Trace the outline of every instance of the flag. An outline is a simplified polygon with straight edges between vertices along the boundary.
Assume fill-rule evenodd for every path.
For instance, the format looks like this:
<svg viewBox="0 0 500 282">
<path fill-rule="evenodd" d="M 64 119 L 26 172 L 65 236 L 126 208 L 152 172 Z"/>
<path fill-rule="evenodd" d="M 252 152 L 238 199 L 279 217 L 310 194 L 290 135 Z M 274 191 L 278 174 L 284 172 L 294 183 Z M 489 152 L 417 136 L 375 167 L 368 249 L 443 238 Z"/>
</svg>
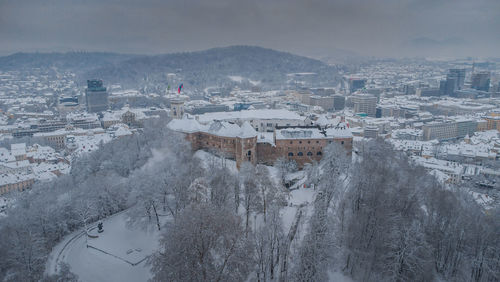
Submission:
<svg viewBox="0 0 500 282">
<path fill-rule="evenodd" d="M 183 84 L 180 84 L 178 88 L 178 93 L 179 95 L 183 87 Z"/>
</svg>

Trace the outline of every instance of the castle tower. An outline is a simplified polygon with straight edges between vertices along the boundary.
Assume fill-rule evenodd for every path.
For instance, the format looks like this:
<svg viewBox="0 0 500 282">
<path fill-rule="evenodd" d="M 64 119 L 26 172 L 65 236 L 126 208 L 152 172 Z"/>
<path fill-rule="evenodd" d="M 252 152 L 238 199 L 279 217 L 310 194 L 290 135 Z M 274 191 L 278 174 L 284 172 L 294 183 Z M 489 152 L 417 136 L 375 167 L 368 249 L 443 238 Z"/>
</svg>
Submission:
<svg viewBox="0 0 500 282">
<path fill-rule="evenodd" d="M 171 109 L 170 116 L 175 119 L 182 119 L 182 118 L 184 114 L 184 102 L 181 100 L 172 100 L 171 103 Z"/>
<path fill-rule="evenodd" d="M 241 130 L 237 137 L 236 152 L 236 160 L 237 168 L 239 169 L 242 163 L 247 162 L 251 162 L 254 166 L 257 162 L 257 156 L 256 154 L 257 150 L 256 145 L 257 147 L 257 133 L 253 127 L 247 122 L 244 122 L 241 127 Z"/>
</svg>

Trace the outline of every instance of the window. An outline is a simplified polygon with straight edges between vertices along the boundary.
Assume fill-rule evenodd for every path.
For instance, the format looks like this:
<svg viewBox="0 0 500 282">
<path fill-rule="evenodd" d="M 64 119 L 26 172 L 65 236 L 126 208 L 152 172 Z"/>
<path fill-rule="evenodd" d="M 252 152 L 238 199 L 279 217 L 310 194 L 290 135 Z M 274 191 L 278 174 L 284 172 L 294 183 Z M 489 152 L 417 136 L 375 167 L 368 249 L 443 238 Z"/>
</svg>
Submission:
<svg viewBox="0 0 500 282">
<path fill-rule="evenodd" d="M 290 151 L 288 154 L 289 157 L 292 157 L 293 155 L 292 151 L 291 153 Z"/>
<path fill-rule="evenodd" d="M 344 144 L 344 141 L 341 141 L 341 144 Z"/>
<path fill-rule="evenodd" d="M 312 156 L 314 154 L 311 152 L 307 152 L 307 156 Z"/>
<path fill-rule="evenodd" d="M 298 156 L 303 156 L 303 152 L 298 152 Z"/>
<path fill-rule="evenodd" d="M 310 142 L 312 141 L 308 141 L 308 144 L 312 143 Z"/>
<path fill-rule="evenodd" d="M 251 155 L 251 151 L 249 150 L 247 153 L 248 157 L 249 156 Z"/>
<path fill-rule="evenodd" d="M 302 144 L 302 141 L 299 141 L 299 144 Z"/>
<path fill-rule="evenodd" d="M 316 141 L 317 144 L 319 144 L 319 141 Z"/>
<path fill-rule="evenodd" d="M 329 143 L 330 144 L 333 142 L 330 140 Z"/>
<path fill-rule="evenodd" d="M 323 152 L 319 151 L 317 153 L 318 156 L 322 155 L 322 153 Z"/>
<path fill-rule="evenodd" d="M 293 144 L 293 141 L 290 141 L 290 144 Z"/>
</svg>

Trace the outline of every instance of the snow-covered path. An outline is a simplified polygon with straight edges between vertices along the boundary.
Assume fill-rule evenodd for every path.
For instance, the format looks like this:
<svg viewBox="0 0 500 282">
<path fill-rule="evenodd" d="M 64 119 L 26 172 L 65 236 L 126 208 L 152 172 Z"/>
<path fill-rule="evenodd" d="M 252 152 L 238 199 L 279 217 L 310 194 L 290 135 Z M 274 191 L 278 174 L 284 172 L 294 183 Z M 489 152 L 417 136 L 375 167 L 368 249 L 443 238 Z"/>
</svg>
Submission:
<svg viewBox="0 0 500 282">
<path fill-rule="evenodd" d="M 89 238 L 88 244 L 95 248 L 86 248 L 87 243 L 84 235 L 82 231 L 78 231 L 69 235 L 60 243 L 54 248 L 47 264 L 47 272 L 50 274 L 56 273 L 58 262 L 65 262 L 70 266 L 72 272 L 78 275 L 80 281 L 87 281 L 91 282 L 104 281 L 147 281 L 151 276 L 149 268 L 144 259 L 153 253 L 158 247 L 159 234 L 155 231 L 145 231 L 139 228 L 130 228 L 126 226 L 127 217 L 127 213 L 120 213 L 103 220 L 104 232 L 99 234 L 99 238 Z"/>
</svg>

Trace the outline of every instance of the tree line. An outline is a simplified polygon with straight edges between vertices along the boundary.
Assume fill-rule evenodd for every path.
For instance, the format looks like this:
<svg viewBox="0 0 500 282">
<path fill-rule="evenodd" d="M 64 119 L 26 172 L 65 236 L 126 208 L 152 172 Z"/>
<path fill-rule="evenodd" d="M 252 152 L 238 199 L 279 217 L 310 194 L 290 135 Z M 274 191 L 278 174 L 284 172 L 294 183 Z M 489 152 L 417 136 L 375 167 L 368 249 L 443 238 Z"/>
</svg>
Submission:
<svg viewBox="0 0 500 282">
<path fill-rule="evenodd" d="M 393 151 L 388 144 L 378 141 L 368 143 L 361 154 L 352 159 L 341 146 L 333 144 L 327 149 L 321 162 L 305 167 L 306 185 L 315 189 L 313 202 L 308 205 L 290 206 L 290 191 L 283 185 L 292 165 L 280 160 L 274 168 L 244 163 L 239 171 L 233 170 L 224 158 L 213 156 L 203 160 L 191 151 L 190 146 L 182 137 L 166 129 L 164 120 L 145 125 L 144 133 L 118 139 L 75 161 L 70 174 L 49 183 L 40 183 L 27 193 L 20 193 L 0 223 L 0 279 L 7 281 L 69 281 L 77 279 L 65 265 L 57 276 L 43 277 L 45 264 L 52 247 L 66 235 L 95 221 L 126 209 L 131 219 L 130 223 L 156 229 L 162 233 L 159 250 L 148 259 L 154 281 L 328 281 L 334 273 L 341 273 L 357 281 L 498 281 L 500 273 L 500 225 L 498 209 L 484 211 L 463 188 L 443 186 L 422 168 L 414 165 L 402 154 Z"/>
</svg>

